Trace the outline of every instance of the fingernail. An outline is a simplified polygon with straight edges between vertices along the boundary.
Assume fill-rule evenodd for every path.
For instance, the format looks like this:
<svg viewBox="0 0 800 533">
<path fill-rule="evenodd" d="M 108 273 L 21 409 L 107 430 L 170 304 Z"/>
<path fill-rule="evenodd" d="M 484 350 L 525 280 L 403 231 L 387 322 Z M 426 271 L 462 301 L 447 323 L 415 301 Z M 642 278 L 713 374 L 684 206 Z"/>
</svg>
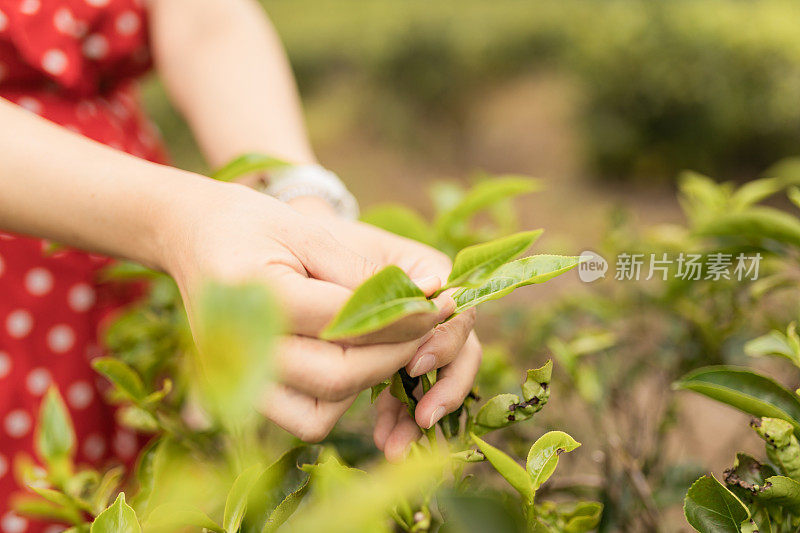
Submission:
<svg viewBox="0 0 800 533">
<path fill-rule="evenodd" d="M 434 369 L 436 362 L 435 357 L 431 354 L 425 354 L 420 357 L 409 373 L 410 377 L 416 377 L 426 373 Z"/>
<path fill-rule="evenodd" d="M 428 429 L 432 427 L 444 416 L 445 412 L 445 408 L 440 406 L 435 409 L 432 414 L 428 425 Z"/>
</svg>

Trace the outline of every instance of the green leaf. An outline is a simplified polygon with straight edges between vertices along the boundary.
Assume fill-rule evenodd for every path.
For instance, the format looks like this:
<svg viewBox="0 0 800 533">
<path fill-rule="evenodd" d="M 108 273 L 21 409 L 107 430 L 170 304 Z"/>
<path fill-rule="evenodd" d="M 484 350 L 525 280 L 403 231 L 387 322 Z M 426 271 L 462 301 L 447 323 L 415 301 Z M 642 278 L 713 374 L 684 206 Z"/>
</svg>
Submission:
<svg viewBox="0 0 800 533">
<path fill-rule="evenodd" d="M 800 429 L 800 402 L 795 395 L 773 380 L 743 367 L 717 366 L 702 368 L 690 373 L 674 384 L 675 388 L 694 391 L 758 417 L 780 418 L 789 422 L 794 426 L 796 434 Z"/>
<path fill-rule="evenodd" d="M 223 523 L 224 529 L 229 533 L 236 533 L 239 529 L 245 514 L 250 493 L 254 486 L 265 469 L 262 465 L 256 464 L 246 469 L 239 474 L 235 480 L 228 494 L 225 505 Z"/>
<path fill-rule="evenodd" d="M 749 512 L 745 505 L 730 491 L 712 476 L 704 476 L 696 481 L 688 490 L 684 503 L 684 513 L 687 520 L 699 533 L 737 533 L 741 531 L 740 524 L 749 518 Z"/>
<path fill-rule="evenodd" d="M 796 186 L 791 186 L 787 191 L 787 195 L 789 199 L 795 206 L 800 207 L 800 189 Z"/>
<path fill-rule="evenodd" d="M 765 178 L 753 180 L 744 184 L 735 191 L 731 197 L 731 201 L 733 209 L 743 209 L 755 204 L 768 197 L 773 195 L 785 187 L 785 182 L 782 178 Z"/>
<path fill-rule="evenodd" d="M 767 238 L 796 247 L 800 246 L 800 220 L 785 212 L 770 207 L 756 206 L 743 211 L 727 211 L 708 219 L 698 226 L 697 233 L 701 235 L 726 236 L 754 238 Z"/>
<path fill-rule="evenodd" d="M 469 308 L 484 302 L 500 298 L 509 294 L 517 288 L 528 285 L 543 283 L 574 268 L 580 261 L 580 257 L 551 255 L 536 255 L 514 261 L 506 264 L 496 270 L 485 283 L 476 288 L 466 288 L 460 289 L 453 295 L 457 305 L 456 313 L 461 312 Z"/>
<path fill-rule="evenodd" d="M 470 217 L 505 200 L 540 189 L 539 181 L 529 178 L 515 176 L 488 178 L 479 183 L 466 193 L 454 207 L 444 212 L 437 217 L 435 224 L 438 231 L 443 234 L 451 234 L 458 231 L 462 225 L 466 223 Z"/>
<path fill-rule="evenodd" d="M 250 153 L 237 157 L 215 172 L 211 177 L 219 181 L 230 182 L 242 176 L 259 171 L 266 171 L 291 166 L 288 162 L 269 156 L 257 153 Z"/>
<path fill-rule="evenodd" d="M 531 416 L 524 410 L 512 410 L 510 406 L 520 404 L 520 399 L 518 395 L 508 393 L 504 393 L 496 396 L 487 401 L 479 410 L 475 418 L 475 432 L 479 435 L 486 433 L 493 430 L 505 427 L 515 422 L 527 419 Z"/>
<path fill-rule="evenodd" d="M 151 413 L 146 410 L 133 405 L 128 405 L 119 409 L 117 413 L 118 420 L 125 426 L 141 433 L 153 433 L 157 432 L 160 426 L 157 420 Z"/>
<path fill-rule="evenodd" d="M 785 357 L 796 364 L 800 364 L 800 356 L 790 342 L 786 335 L 779 331 L 772 331 L 772 332 L 747 342 L 744 346 L 745 353 L 750 356 L 764 356 L 768 355 Z"/>
<path fill-rule="evenodd" d="M 146 392 L 140 376 L 130 367 L 126 364 L 119 360 L 111 357 L 103 357 L 92 360 L 92 367 L 114 384 L 119 392 L 132 401 L 137 402 L 141 401 L 146 397 Z"/>
<path fill-rule="evenodd" d="M 782 476 L 774 476 L 767 478 L 765 485 L 754 493 L 754 498 L 758 501 L 766 505 L 776 505 L 782 507 L 796 516 L 800 514 L 800 483 L 788 477 Z"/>
<path fill-rule="evenodd" d="M 581 445 L 568 434 L 560 431 L 550 431 L 538 439 L 532 446 L 529 451 L 526 464 L 526 469 L 532 481 L 532 486 L 535 492 L 552 475 L 558 463 L 559 456 L 563 453 L 572 451 Z"/>
<path fill-rule="evenodd" d="M 533 502 L 535 489 L 525 469 L 505 453 L 482 440 L 473 433 L 471 437 L 486 458 L 494 467 L 528 503 Z"/>
<path fill-rule="evenodd" d="M 544 404 L 548 401 L 550 394 L 549 389 L 552 373 L 552 360 L 548 360 L 542 367 L 535 369 L 528 369 L 526 379 L 522 386 L 523 397 L 526 401 L 530 401 L 534 398 L 538 398 L 540 403 Z"/>
<path fill-rule="evenodd" d="M 271 533 L 281 526 L 297 509 L 308 491 L 309 487 L 310 477 L 308 477 L 302 485 L 296 490 L 287 495 L 272 512 L 261 533 Z"/>
<path fill-rule="evenodd" d="M 252 491 L 249 500 L 242 529 L 242 533 L 260 533 L 266 528 L 279 526 L 281 520 L 287 519 L 294 503 L 298 503 L 305 493 L 303 487 L 307 485 L 310 475 L 299 467 L 300 464 L 311 464 L 316 462 L 322 449 L 320 446 L 310 446 L 304 445 L 293 448 L 285 453 L 262 473 Z M 281 505 L 287 498 L 291 499 L 285 505 Z"/>
<path fill-rule="evenodd" d="M 370 403 L 374 403 L 377 399 L 381 392 L 388 387 L 391 383 L 391 379 L 387 379 L 371 387 L 370 399 Z"/>
<path fill-rule="evenodd" d="M 563 515 L 566 522 L 564 529 L 564 533 L 583 533 L 594 530 L 600 522 L 603 509 L 603 504 L 596 502 L 578 502 L 572 511 Z"/>
<path fill-rule="evenodd" d="M 751 456 L 744 453 L 737 453 L 735 462 L 732 468 L 725 471 L 724 481 L 732 490 L 743 489 L 748 492 L 741 494 L 748 494 L 760 490 L 765 484 L 767 478 L 776 475 L 776 471 L 769 465 L 761 463 Z"/>
<path fill-rule="evenodd" d="M 435 244 L 431 238 L 433 231 L 429 224 L 416 212 L 400 204 L 387 204 L 376 206 L 360 216 L 362 221 L 404 237 L 430 245 Z"/>
<path fill-rule="evenodd" d="M 201 528 L 218 533 L 225 533 L 225 530 L 218 525 L 207 515 L 199 509 L 190 505 L 178 503 L 166 503 L 155 508 L 146 519 L 145 526 L 145 531 L 180 531 L 189 526 Z"/>
<path fill-rule="evenodd" d="M 402 269 L 396 266 L 388 266 L 367 280 L 356 289 L 348 301 L 333 320 L 322 332 L 321 339 L 332 340 L 355 337 L 379 330 L 406 316 L 419 313 L 431 313 L 436 311 L 436 307 L 413 282 Z"/>
<path fill-rule="evenodd" d="M 39 419 L 35 442 L 38 455 L 49 465 L 53 465 L 61 461 L 69 459 L 73 456 L 75 447 L 75 434 L 71 418 L 62 398 L 58 391 L 55 387 L 50 387 L 40 407 Z"/>
<path fill-rule="evenodd" d="M 91 526 L 91 533 L 141 533 L 141 528 L 138 522 L 135 511 L 125 502 L 125 493 L 120 493 L 115 502 L 96 517 Z"/>
<path fill-rule="evenodd" d="M 543 230 L 533 230 L 519 233 L 484 243 L 465 248 L 458 252 L 454 260 L 453 267 L 446 284 L 442 289 L 463 286 L 472 286 L 484 282 L 490 274 L 509 261 L 517 257 L 533 244 L 543 232 Z"/>
<path fill-rule="evenodd" d="M 262 284 L 250 283 L 236 286 L 210 284 L 205 287 L 200 295 L 197 316 L 197 331 L 198 349 L 194 355 L 201 397 L 208 412 L 220 422 L 227 425 L 238 424 L 253 411 L 252 405 L 271 373 L 273 348 L 277 333 L 282 330 L 282 320 L 274 299 Z"/>
</svg>

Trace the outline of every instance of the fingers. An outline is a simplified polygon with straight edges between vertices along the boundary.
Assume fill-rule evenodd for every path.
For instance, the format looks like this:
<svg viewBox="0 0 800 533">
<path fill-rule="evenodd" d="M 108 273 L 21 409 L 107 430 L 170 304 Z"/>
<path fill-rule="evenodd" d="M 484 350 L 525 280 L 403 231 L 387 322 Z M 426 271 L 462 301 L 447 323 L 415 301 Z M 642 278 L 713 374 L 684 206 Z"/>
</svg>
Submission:
<svg viewBox="0 0 800 533">
<path fill-rule="evenodd" d="M 432 426 L 446 414 L 456 410 L 470 391 L 472 387 L 479 368 L 482 356 L 482 349 L 475 333 L 471 332 L 458 357 L 450 364 L 440 370 L 437 381 L 418 403 L 415 413 L 415 418 L 420 427 L 428 428 Z"/>
<path fill-rule="evenodd" d="M 290 322 L 290 331 L 303 336 L 318 337 L 323 329 L 329 324 L 351 296 L 351 290 L 331 282 L 307 277 L 285 264 L 270 264 L 263 272 L 262 277 L 274 290 L 283 303 Z M 378 331 L 352 339 L 345 339 L 349 344 L 399 343 L 422 337 L 437 324 L 452 314 L 456 304 L 450 296 L 441 295 L 432 301 L 438 308 L 438 312 L 410 315 Z"/>
<path fill-rule="evenodd" d="M 375 427 L 373 433 L 373 439 L 377 448 L 383 451 L 385 443 L 396 424 L 400 411 L 405 408 L 400 401 L 393 397 L 387 388 L 379 396 L 376 405 L 376 409 L 377 413 Z"/>
<path fill-rule="evenodd" d="M 383 451 L 388 461 L 393 462 L 400 462 L 405 458 L 410 445 L 421 437 L 421 432 L 417 424 L 406 411 L 405 407 L 401 403 L 401 408 L 398 414 L 397 422 L 389 434 L 384 443 Z"/>
<path fill-rule="evenodd" d="M 264 392 L 258 406 L 259 411 L 265 416 L 282 428 L 305 442 L 319 442 L 325 438 L 341 417 L 352 404 L 356 397 L 354 395 L 337 402 L 325 402 L 303 394 L 283 385 L 272 385 Z"/>
<path fill-rule="evenodd" d="M 464 345 L 471 331 L 475 321 L 475 312 L 474 307 L 450 320 L 439 325 L 434 329 L 434 334 L 426 343 L 421 346 L 411 361 L 406 365 L 406 369 L 411 377 L 417 377 L 434 369 L 443 367 L 454 360 Z"/>
<path fill-rule="evenodd" d="M 282 338 L 276 356 L 276 369 L 281 382 L 301 392 L 325 400 L 338 401 L 378 383 L 402 367 L 413 357 L 424 338 L 402 343 L 346 347 L 312 338 L 293 336 Z"/>
<path fill-rule="evenodd" d="M 354 289 L 381 269 L 379 265 L 369 260 L 340 243 L 329 232 L 322 230 L 316 230 L 307 232 L 306 239 L 299 245 L 293 246 L 293 250 L 311 277 L 321 280 L 334 283 L 350 289 Z"/>
</svg>

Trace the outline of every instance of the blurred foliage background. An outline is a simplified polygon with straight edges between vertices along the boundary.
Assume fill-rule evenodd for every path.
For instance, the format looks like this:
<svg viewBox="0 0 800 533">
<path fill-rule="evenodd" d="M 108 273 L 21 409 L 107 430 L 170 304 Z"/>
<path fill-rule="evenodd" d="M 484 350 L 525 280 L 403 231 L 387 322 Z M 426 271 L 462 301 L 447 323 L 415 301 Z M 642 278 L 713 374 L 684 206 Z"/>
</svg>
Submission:
<svg viewBox="0 0 800 533">
<path fill-rule="evenodd" d="M 681 0 L 668 2 L 623 0 L 573 0 L 524 2 L 516 0 L 261 0 L 283 38 L 307 105 L 312 131 L 318 142 L 342 137 L 346 127 L 356 125 L 367 138 L 460 166 L 478 163 L 471 154 L 477 130 L 486 126 L 482 115 L 496 90 L 524 77 L 542 79 L 558 80 L 559 89 L 517 100 L 515 105 L 529 107 L 566 106 L 570 111 L 570 132 L 574 138 L 573 155 L 583 173 L 597 178 L 647 181 L 669 179 L 685 167 L 716 175 L 742 177 L 796 151 L 800 128 L 800 37 L 797 32 L 800 4 L 788 1 Z M 177 163 L 199 169 L 200 162 L 158 88 L 151 85 L 149 101 L 168 137 Z M 547 135 L 551 131 L 528 131 L 529 137 Z M 515 149 L 526 150 L 525 139 L 519 140 Z"/>
</svg>

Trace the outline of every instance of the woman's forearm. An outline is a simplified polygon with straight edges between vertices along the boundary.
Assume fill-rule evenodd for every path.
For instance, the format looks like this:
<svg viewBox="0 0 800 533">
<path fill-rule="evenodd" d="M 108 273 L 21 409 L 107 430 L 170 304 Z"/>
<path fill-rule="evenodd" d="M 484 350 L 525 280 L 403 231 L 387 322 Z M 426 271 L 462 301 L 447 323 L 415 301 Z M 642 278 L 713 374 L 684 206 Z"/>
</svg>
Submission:
<svg viewBox="0 0 800 533">
<path fill-rule="evenodd" d="M 71 133 L 0 98 L 0 229 L 44 238 L 88 250 L 133 260 L 158 269 L 166 269 L 164 250 L 173 244 L 175 222 L 191 214 L 191 203 L 203 197 L 212 198 L 227 186 L 190 173 L 147 162 Z"/>
<path fill-rule="evenodd" d="M 278 38 L 260 6 L 254 0 L 151 0 L 150 11 L 156 65 L 175 104 L 187 118 L 210 164 L 216 168 L 246 151 L 267 153 L 297 163 L 314 163 L 315 159 L 305 131 L 300 105 L 291 71 Z"/>
</svg>

